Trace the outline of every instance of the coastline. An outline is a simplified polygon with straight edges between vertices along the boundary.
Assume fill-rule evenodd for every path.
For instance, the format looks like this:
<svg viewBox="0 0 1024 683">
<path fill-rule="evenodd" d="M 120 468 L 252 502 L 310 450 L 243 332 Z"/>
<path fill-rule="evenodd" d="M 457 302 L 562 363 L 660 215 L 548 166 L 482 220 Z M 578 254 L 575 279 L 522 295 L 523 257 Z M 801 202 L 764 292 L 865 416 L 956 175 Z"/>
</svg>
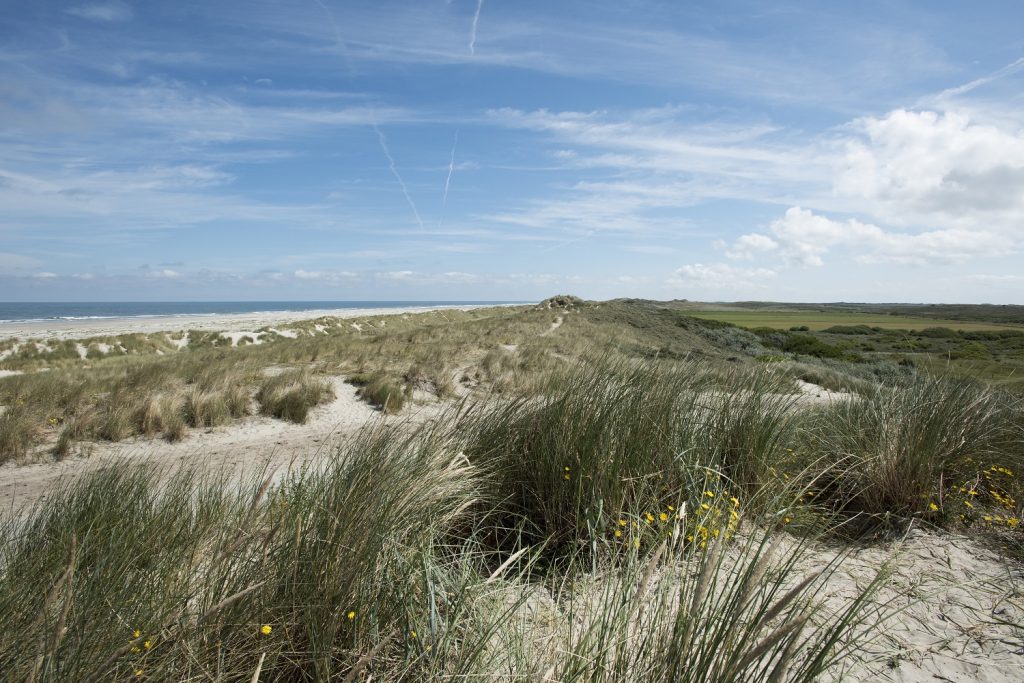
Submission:
<svg viewBox="0 0 1024 683">
<path fill-rule="evenodd" d="M 176 332 L 183 330 L 193 330 L 231 332 L 252 332 L 263 327 L 324 317 L 355 318 L 372 316 L 414 314 L 442 310 L 469 310 L 502 306 L 518 306 L 530 304 L 455 304 L 397 307 L 328 309 L 227 314 L 197 314 L 91 319 L 0 322 L 0 339 L 78 339 L 90 337 L 139 333 Z"/>
</svg>

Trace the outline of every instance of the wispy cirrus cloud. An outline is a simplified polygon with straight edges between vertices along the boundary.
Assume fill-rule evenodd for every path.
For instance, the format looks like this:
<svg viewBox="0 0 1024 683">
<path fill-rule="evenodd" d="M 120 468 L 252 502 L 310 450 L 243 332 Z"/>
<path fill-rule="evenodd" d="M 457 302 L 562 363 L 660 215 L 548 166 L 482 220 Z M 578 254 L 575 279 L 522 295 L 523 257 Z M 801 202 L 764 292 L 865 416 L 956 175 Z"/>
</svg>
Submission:
<svg viewBox="0 0 1024 683">
<path fill-rule="evenodd" d="M 131 20 L 133 16 L 133 11 L 130 5 L 119 0 L 107 0 L 103 2 L 93 2 L 75 6 L 67 9 L 67 13 L 87 20 L 101 22 L 123 22 Z"/>
</svg>

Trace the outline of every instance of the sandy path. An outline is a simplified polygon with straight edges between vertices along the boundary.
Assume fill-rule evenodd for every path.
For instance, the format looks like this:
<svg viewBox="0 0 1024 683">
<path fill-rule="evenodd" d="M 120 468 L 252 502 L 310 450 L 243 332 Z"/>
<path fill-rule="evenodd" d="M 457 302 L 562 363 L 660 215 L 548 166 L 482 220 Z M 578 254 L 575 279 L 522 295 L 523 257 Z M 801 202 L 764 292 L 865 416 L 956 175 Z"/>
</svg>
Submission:
<svg viewBox="0 0 1024 683">
<path fill-rule="evenodd" d="M 543 337 L 551 334 L 561 327 L 564 322 L 564 316 L 558 316 L 555 321 L 552 322 L 548 330 L 542 332 L 539 336 Z"/>
<path fill-rule="evenodd" d="M 116 443 L 100 442 L 90 443 L 91 451 L 87 457 L 75 457 L 59 462 L 44 462 L 24 465 L 12 463 L 0 466 L 0 510 L 17 510 L 34 501 L 45 499 L 49 490 L 63 477 L 75 477 L 111 462 L 121 460 L 142 465 L 177 466 L 199 465 L 210 470 L 223 469 L 238 476 L 256 472 L 268 464 L 281 476 L 290 468 L 309 462 L 325 449 L 329 449 L 341 438 L 379 420 L 419 424 L 437 413 L 440 404 L 414 405 L 398 417 L 387 417 L 358 398 L 354 387 L 339 377 L 331 380 L 336 396 L 335 400 L 313 409 L 306 424 L 301 425 L 263 416 L 253 416 L 225 426 L 203 430 L 193 430 L 180 442 L 170 443 L 158 438 L 136 438 Z"/>
</svg>

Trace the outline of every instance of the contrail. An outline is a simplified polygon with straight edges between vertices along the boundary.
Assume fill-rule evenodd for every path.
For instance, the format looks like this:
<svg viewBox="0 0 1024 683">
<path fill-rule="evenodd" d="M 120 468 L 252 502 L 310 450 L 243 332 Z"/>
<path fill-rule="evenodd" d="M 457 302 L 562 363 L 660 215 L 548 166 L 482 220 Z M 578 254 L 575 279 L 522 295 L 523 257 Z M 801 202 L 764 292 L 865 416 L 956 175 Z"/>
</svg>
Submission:
<svg viewBox="0 0 1024 683">
<path fill-rule="evenodd" d="M 938 94 L 938 98 L 963 94 L 994 81 L 1016 72 L 1024 68 L 1024 58 L 1020 58 L 987 76 L 982 77 L 960 86 L 947 89 Z"/>
<path fill-rule="evenodd" d="M 345 60 L 350 76 L 355 76 L 355 71 L 354 66 L 351 58 L 349 54 L 347 45 L 341 36 L 341 33 L 336 22 L 333 14 L 326 4 L 321 0 L 314 0 L 315 3 L 321 7 L 327 16 L 333 30 L 336 42 Z"/>
<path fill-rule="evenodd" d="M 458 140 L 459 129 L 457 128 L 455 132 L 454 142 L 452 147 L 448 172 L 444 186 L 443 193 L 443 197 L 441 211 L 441 215 L 438 221 L 438 230 L 442 226 L 444 218 L 445 211 L 450 184 L 454 168 L 454 162 Z"/>
<path fill-rule="evenodd" d="M 454 142 L 452 147 L 448 172 L 444 186 L 442 210 L 445 208 L 450 184 L 454 168 L 454 162 L 458 140 L 459 129 L 457 128 L 455 132 Z"/>
<path fill-rule="evenodd" d="M 409 205 L 413 212 L 421 230 L 424 230 L 424 224 L 404 181 L 397 170 L 395 162 L 387 146 L 385 135 L 380 130 L 375 122 L 372 126 L 377 135 L 380 146 L 389 163 L 390 170 L 398 182 Z"/>
<path fill-rule="evenodd" d="M 475 55 L 475 46 L 477 34 L 477 29 L 481 11 L 482 10 L 483 0 L 478 0 L 476 10 L 472 22 L 469 46 L 470 55 Z"/>
</svg>

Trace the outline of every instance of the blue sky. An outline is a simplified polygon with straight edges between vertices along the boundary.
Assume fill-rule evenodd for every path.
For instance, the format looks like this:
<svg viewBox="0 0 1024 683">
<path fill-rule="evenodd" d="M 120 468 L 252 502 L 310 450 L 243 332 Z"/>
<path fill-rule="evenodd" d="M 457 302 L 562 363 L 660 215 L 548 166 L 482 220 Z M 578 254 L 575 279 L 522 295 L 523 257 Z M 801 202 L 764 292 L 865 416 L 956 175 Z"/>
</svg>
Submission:
<svg viewBox="0 0 1024 683">
<path fill-rule="evenodd" d="M 565 291 L 591 298 L 630 296 L 711 300 L 1024 302 L 1024 3 L 1016 2 L 618 2 L 250 0 L 38 2 L 0 5 L 0 300 L 278 299 L 534 299 Z"/>
</svg>

